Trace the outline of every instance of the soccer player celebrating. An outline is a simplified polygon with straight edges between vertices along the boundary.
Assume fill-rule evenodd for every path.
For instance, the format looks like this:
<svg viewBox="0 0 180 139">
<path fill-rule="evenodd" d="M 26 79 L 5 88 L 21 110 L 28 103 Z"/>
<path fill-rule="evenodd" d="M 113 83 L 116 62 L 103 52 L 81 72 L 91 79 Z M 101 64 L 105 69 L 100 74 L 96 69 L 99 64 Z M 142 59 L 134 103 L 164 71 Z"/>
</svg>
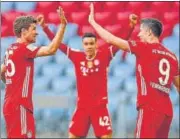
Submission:
<svg viewBox="0 0 180 139">
<path fill-rule="evenodd" d="M 173 114 L 172 105 L 169 96 L 171 85 L 173 82 L 176 87 L 179 93 L 179 83 L 180 77 L 179 79 L 178 61 L 175 55 L 167 49 L 161 44 L 159 42 L 159 37 L 162 31 L 162 26 L 161 22 L 153 18 L 149 18 L 141 20 L 140 31 L 138 35 L 141 41 L 140 42 L 134 41 L 127 41 L 117 37 L 113 35 L 100 26 L 94 19 L 94 8 L 92 3 L 89 7 L 91 11 L 89 17 L 89 22 L 101 37 L 109 43 L 124 51 L 130 52 L 136 56 L 136 73 L 138 90 L 137 101 L 137 107 L 138 113 L 137 124 L 135 134 L 135 138 L 168 138 L 168 135 Z"/>
<path fill-rule="evenodd" d="M 95 35 L 91 33 L 85 33 L 82 39 L 83 44 L 84 52 L 80 52 L 79 50 L 75 50 L 63 44 L 61 44 L 59 48 L 63 53 L 67 55 L 69 59 L 74 63 L 77 81 L 77 86 L 78 94 L 77 103 L 77 107 L 69 127 L 69 138 L 73 138 L 86 137 L 91 123 L 92 124 L 96 137 L 101 138 L 112 138 L 112 129 L 111 122 L 107 107 L 108 98 L 107 97 L 107 70 L 110 62 L 114 55 L 119 49 L 113 46 L 98 48 L 97 43 L 97 39 Z M 48 37 L 52 39 L 54 35 L 49 29 L 45 23 L 43 15 L 39 15 L 38 20 L 39 18 L 39 23 L 43 28 Z M 135 25 L 133 18 L 131 21 L 130 31 L 131 33 Z"/>
<path fill-rule="evenodd" d="M 55 54 L 63 38 L 64 33 L 66 25 L 66 19 L 63 10 L 59 6 L 58 13 L 61 20 L 61 26 L 56 35 L 52 41 L 48 46 L 36 47 L 31 43 L 35 43 L 37 33 L 36 30 L 36 24 L 37 22 L 35 18 L 31 16 L 21 16 L 16 19 L 14 23 L 14 32 L 17 37 L 17 43 L 12 44 L 7 50 L 5 55 L 4 64 L 1 65 L 1 78 L 6 85 L 6 89 L 5 100 L 3 110 L 4 115 L 6 124 L 7 138 L 35 138 L 35 126 L 33 114 L 32 94 L 34 70 L 34 58 L 39 57 L 53 55 Z"/>
</svg>

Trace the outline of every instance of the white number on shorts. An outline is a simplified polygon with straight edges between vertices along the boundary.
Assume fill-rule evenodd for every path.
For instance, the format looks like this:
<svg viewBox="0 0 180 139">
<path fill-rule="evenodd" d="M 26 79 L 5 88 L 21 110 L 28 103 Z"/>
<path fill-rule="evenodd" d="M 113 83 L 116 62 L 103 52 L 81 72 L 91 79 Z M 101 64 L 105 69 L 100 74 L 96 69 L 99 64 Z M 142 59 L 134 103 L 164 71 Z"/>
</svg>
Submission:
<svg viewBox="0 0 180 139">
<path fill-rule="evenodd" d="M 99 124 L 102 126 L 109 126 L 110 125 L 109 122 L 109 117 L 107 116 L 103 116 L 105 117 L 100 117 L 99 120 Z"/>
<path fill-rule="evenodd" d="M 6 62 L 5 62 L 7 67 L 9 64 L 11 68 L 11 72 L 10 70 L 9 72 L 7 68 L 6 74 L 8 77 L 12 77 L 15 73 L 15 66 L 12 60 L 10 59 L 9 58 L 9 54 L 7 51 L 5 55 L 6 55 L 6 60 L 5 58 Z"/>
<path fill-rule="evenodd" d="M 164 80 L 163 81 L 163 77 L 159 77 L 159 81 L 161 85 L 166 85 L 168 83 L 170 71 L 170 65 L 168 60 L 164 58 L 160 60 L 159 65 L 159 70 L 161 74 L 165 76 Z M 166 69 L 165 70 L 163 69 L 164 65 L 165 63 Z"/>
</svg>

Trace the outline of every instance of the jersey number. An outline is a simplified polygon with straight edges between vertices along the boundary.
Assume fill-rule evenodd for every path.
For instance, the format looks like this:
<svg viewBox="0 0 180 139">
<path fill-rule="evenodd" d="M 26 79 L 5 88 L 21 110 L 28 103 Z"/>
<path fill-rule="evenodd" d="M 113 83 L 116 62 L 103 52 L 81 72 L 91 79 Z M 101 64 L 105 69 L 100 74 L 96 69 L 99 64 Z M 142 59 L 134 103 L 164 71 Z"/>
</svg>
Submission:
<svg viewBox="0 0 180 139">
<path fill-rule="evenodd" d="M 168 83 L 170 71 L 170 65 L 168 60 L 164 58 L 160 60 L 159 65 L 159 71 L 161 74 L 161 75 L 165 76 L 164 80 L 163 77 L 159 77 L 159 81 L 161 85 L 166 85 Z M 162 68 L 165 67 L 166 67 L 166 69 Z"/>
<path fill-rule="evenodd" d="M 99 125 L 104 126 L 109 126 L 110 125 L 108 121 L 109 121 L 109 120 L 108 116 L 103 116 L 105 117 L 100 117 L 99 120 Z"/>
<path fill-rule="evenodd" d="M 6 60 L 5 64 L 6 62 L 6 67 L 10 66 L 11 67 L 11 71 L 10 72 L 7 68 L 6 74 L 8 77 L 12 77 L 15 73 L 15 66 L 12 60 L 10 58 L 9 60 L 9 55 L 7 51 L 6 53 Z"/>
</svg>

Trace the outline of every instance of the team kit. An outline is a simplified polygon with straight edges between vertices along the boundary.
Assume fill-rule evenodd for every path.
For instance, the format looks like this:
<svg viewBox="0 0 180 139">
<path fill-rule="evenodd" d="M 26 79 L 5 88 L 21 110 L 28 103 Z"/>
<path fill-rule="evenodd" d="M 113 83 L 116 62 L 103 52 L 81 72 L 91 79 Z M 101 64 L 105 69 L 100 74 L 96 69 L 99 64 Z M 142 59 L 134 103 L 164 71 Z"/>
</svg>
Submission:
<svg viewBox="0 0 180 139">
<path fill-rule="evenodd" d="M 16 18 L 13 25 L 14 33 L 17 38 L 16 42 L 10 45 L 5 54 L 4 61 L 1 67 L 1 79 L 5 84 L 6 88 L 3 108 L 3 112 L 5 120 L 7 138 L 36 138 L 35 123 L 33 112 L 32 91 L 33 93 L 34 63 L 34 59 L 38 57 L 42 57 L 55 55 L 57 51 L 63 52 L 69 60 L 71 60 L 74 66 L 76 77 L 77 96 L 76 107 L 71 121 L 69 124 L 69 138 L 81 138 L 86 137 L 91 124 L 95 132 L 94 133 L 97 138 L 112 138 L 113 133 L 111 120 L 107 106 L 108 102 L 107 82 L 108 80 L 108 68 L 112 59 L 118 51 L 124 51 L 134 55 L 136 59 L 136 80 L 138 93 L 137 94 L 137 103 L 136 105 L 138 113 L 137 117 L 136 126 L 134 133 L 134 138 L 168 138 L 168 136 L 173 116 L 173 108 L 169 95 L 172 83 L 177 88 L 177 92 L 179 92 L 179 65 L 178 60 L 174 53 L 173 53 L 160 43 L 159 38 L 163 30 L 163 25 L 159 20 L 152 18 L 139 19 L 137 15 L 133 14 L 129 15 L 129 21 L 127 33 L 125 38 L 121 38 L 114 35 L 109 32 L 96 22 L 94 17 L 95 11 L 96 10 L 91 2 L 90 7 L 89 19 L 83 19 L 89 22 L 99 36 L 110 45 L 107 47 L 98 47 L 97 42 L 97 38 L 95 34 L 88 32 L 84 33 L 82 37 L 82 43 L 84 51 L 74 49 L 62 43 L 64 33 L 66 29 L 67 21 L 62 7 L 57 8 L 57 13 L 60 19 L 60 27 L 55 35 L 49 28 L 48 25 L 45 21 L 44 15 L 38 15 L 37 17 L 29 16 L 20 16 Z M 40 25 L 45 33 L 51 42 L 46 46 L 37 46 L 33 44 L 36 40 L 37 33 L 36 29 L 36 25 Z M 134 28 L 140 20 L 140 30 L 138 36 L 141 40 L 129 40 Z"/>
</svg>

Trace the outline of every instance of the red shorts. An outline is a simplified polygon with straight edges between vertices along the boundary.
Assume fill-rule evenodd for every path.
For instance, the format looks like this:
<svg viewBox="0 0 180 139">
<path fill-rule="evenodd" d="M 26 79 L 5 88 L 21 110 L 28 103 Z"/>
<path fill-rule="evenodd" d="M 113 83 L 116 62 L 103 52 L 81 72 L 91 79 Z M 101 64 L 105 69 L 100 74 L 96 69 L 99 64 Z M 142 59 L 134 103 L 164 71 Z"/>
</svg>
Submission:
<svg viewBox="0 0 180 139">
<path fill-rule="evenodd" d="M 168 138 L 168 134 L 169 132 L 172 119 L 172 116 L 168 116 L 165 114 L 157 112 L 151 109 L 151 108 L 146 107 L 144 108 L 139 109 L 138 114 L 136 128 L 135 133 L 135 137 L 138 138 L 164 138 L 162 139 Z"/>
<path fill-rule="evenodd" d="M 78 137 L 86 137 L 90 126 L 90 124 L 92 124 L 96 137 L 100 137 L 104 135 L 108 135 L 112 133 L 112 126 L 110 117 L 106 106 L 98 106 L 100 107 L 88 108 L 77 108 L 74 114 L 71 122 L 69 126 L 69 132 Z"/>
<path fill-rule="evenodd" d="M 11 114 L 6 115 L 4 116 L 5 118 L 6 126 L 7 138 L 35 138 L 35 129 L 33 113 L 21 105 L 20 105 L 18 109 L 16 111 Z"/>
</svg>

